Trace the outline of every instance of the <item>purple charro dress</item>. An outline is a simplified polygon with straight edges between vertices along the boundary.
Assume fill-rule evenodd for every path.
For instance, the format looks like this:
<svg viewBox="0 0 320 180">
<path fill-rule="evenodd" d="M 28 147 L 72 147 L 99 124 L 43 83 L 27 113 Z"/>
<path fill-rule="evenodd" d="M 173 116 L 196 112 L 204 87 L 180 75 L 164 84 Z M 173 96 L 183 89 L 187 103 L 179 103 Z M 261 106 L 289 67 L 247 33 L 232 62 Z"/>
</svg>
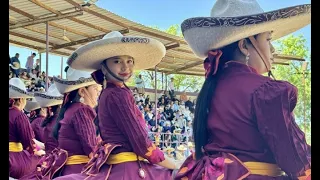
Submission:
<svg viewBox="0 0 320 180">
<path fill-rule="evenodd" d="M 53 150 L 58 147 L 58 141 L 54 138 L 52 132 L 53 134 L 53 129 L 55 125 L 56 121 L 56 119 L 53 119 L 52 121 L 47 124 L 46 125 L 44 128 L 44 134 L 43 132 L 44 136 L 43 134 L 44 139 L 45 149 L 46 154 L 49 154 Z"/>
<path fill-rule="evenodd" d="M 92 153 L 94 149 L 97 144 L 97 140 L 95 126 L 93 121 L 96 116 L 96 112 L 89 106 L 82 103 L 74 103 L 67 109 L 65 113 L 64 118 L 60 121 L 61 127 L 59 131 L 59 136 L 58 140 L 59 144 L 59 148 L 67 151 L 69 157 L 75 155 L 84 155 L 89 157 L 90 153 Z M 64 165 L 61 172 L 60 176 L 77 173 L 80 173 L 82 169 L 86 163 L 82 164 Z"/>
<path fill-rule="evenodd" d="M 23 177 L 23 180 L 28 180 L 32 179 L 36 180 L 40 179 L 47 180 L 57 177 L 76 173 L 80 173 L 86 163 L 81 163 L 77 162 L 74 164 L 68 164 L 68 157 L 76 155 L 80 155 L 89 156 L 92 152 L 97 144 L 97 140 L 95 126 L 93 121 L 96 116 L 95 111 L 90 107 L 81 103 L 74 103 L 65 111 L 64 118 L 60 121 L 61 127 L 59 133 L 58 141 L 56 141 L 52 135 L 52 129 L 55 123 L 55 120 L 51 125 L 51 123 L 46 126 L 47 132 L 46 130 L 45 136 L 47 139 L 46 143 L 46 147 L 49 146 L 49 150 L 46 154 L 40 161 L 36 170 Z"/>
<path fill-rule="evenodd" d="M 44 128 L 42 127 L 41 126 L 42 123 L 45 118 L 46 117 L 42 116 L 38 115 L 38 117 L 34 119 L 31 123 L 31 126 L 33 130 L 35 135 L 35 139 L 41 142 L 44 142 Z"/>
<path fill-rule="evenodd" d="M 296 179 L 300 176 L 304 176 L 306 170 L 311 169 L 311 148 L 306 142 L 304 133 L 299 128 L 295 122 L 293 111 L 297 102 L 297 89 L 290 83 L 283 81 L 276 81 L 258 74 L 254 68 L 233 61 L 226 64 L 218 81 L 216 90 L 212 100 L 212 105 L 208 117 L 208 124 L 207 124 L 209 135 L 208 142 L 204 149 L 206 155 L 196 162 L 193 155 L 187 158 L 174 179 L 178 180 L 182 179 L 195 180 L 202 179 L 209 180 L 226 179 L 230 180 L 237 179 L 259 180 L 284 179 Z M 284 171 L 286 175 L 274 177 L 253 173 L 245 162 L 259 162 L 275 164 Z"/>
<path fill-rule="evenodd" d="M 36 165 L 40 158 L 32 153 L 34 153 L 35 144 L 33 140 L 34 136 L 28 117 L 21 111 L 14 107 L 10 107 L 9 110 L 9 142 L 21 143 L 23 147 L 23 151 L 19 152 L 9 152 L 9 176 L 17 179 L 30 172 L 37 167 Z"/>
<path fill-rule="evenodd" d="M 164 160 L 164 155 L 148 138 L 144 120 L 141 113 L 135 104 L 135 101 L 130 90 L 124 86 L 121 87 L 112 83 L 108 83 L 107 88 L 103 90 L 99 100 L 98 112 L 100 135 L 103 141 L 97 147 L 90 162 L 86 165 L 82 173 L 69 175 L 56 178 L 56 179 L 77 180 L 83 179 L 92 180 L 109 179 L 107 180 L 130 179 L 142 179 L 139 175 L 139 169 L 144 169 L 145 180 L 164 180 L 171 179 L 172 171 L 153 164 L 159 163 Z M 139 156 L 148 160 L 150 162 L 142 161 L 138 161 L 124 162 L 116 164 L 107 164 L 109 156 L 125 152 L 132 152 Z"/>
</svg>

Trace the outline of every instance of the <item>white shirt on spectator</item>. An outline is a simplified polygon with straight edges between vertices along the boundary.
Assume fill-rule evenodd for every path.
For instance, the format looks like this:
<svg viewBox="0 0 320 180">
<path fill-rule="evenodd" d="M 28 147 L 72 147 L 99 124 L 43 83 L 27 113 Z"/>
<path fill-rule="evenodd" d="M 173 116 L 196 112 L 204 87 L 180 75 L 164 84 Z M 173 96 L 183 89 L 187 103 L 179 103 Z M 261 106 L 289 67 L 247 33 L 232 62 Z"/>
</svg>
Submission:
<svg viewBox="0 0 320 180">
<path fill-rule="evenodd" d="M 37 79 L 37 75 L 32 73 L 29 73 L 30 78 L 32 78 Z"/>
<path fill-rule="evenodd" d="M 169 90 L 175 90 L 174 86 L 174 82 L 170 81 L 168 85 L 169 86 Z"/>
</svg>

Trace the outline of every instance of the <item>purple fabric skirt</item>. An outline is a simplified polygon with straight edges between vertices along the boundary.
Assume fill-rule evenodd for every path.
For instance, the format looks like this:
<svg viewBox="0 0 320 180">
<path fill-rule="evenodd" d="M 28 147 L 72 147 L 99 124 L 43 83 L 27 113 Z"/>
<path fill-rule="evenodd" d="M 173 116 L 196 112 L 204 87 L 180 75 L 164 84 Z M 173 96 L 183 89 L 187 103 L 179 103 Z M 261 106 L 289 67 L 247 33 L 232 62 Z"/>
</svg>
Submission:
<svg viewBox="0 0 320 180">
<path fill-rule="evenodd" d="M 109 167 L 106 165 L 102 166 L 98 174 L 94 176 L 88 177 L 87 175 L 79 173 L 77 174 L 72 174 L 55 178 L 57 180 L 82 180 L 86 178 L 88 178 L 85 180 L 96 180 L 105 179 L 109 174 L 108 180 L 136 180 L 143 179 L 139 176 L 138 171 L 139 173 L 139 167 L 137 162 L 127 162 L 119 164 L 113 165 L 112 166 L 111 170 L 109 173 L 107 169 Z M 141 167 L 145 170 L 146 176 L 147 177 L 143 180 L 167 180 L 172 179 L 172 170 L 166 169 L 161 167 L 157 165 L 152 165 L 146 162 L 141 162 Z"/>
<path fill-rule="evenodd" d="M 63 176 L 71 174 L 81 173 L 82 170 L 85 164 L 76 164 L 74 165 L 64 165 L 60 174 L 60 176 Z"/>
<path fill-rule="evenodd" d="M 10 177 L 18 179 L 23 176 L 31 172 L 35 169 L 37 164 L 40 159 L 40 157 L 33 155 L 31 155 L 28 151 L 24 150 L 21 152 L 9 152 L 9 175 Z"/>
</svg>

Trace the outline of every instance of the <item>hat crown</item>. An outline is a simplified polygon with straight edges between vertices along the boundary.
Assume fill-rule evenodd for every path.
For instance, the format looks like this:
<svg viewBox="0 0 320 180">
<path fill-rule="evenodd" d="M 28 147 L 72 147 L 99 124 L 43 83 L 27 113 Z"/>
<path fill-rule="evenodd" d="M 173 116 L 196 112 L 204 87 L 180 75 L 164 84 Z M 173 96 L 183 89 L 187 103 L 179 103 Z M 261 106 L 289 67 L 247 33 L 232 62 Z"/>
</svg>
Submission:
<svg viewBox="0 0 320 180">
<path fill-rule="evenodd" d="M 76 81 L 82 78 L 91 78 L 91 72 L 77 70 L 70 67 L 69 67 L 68 71 L 67 69 L 66 77 L 68 81 Z"/>
<path fill-rule="evenodd" d="M 256 0 L 217 0 L 213 7 L 211 11 L 211 17 L 234 17 L 250 15 L 261 13 L 263 13 L 264 12 Z"/>
<path fill-rule="evenodd" d="M 62 96 L 56 87 L 56 85 L 54 84 L 52 84 L 45 93 L 46 95 L 51 96 L 57 97 Z"/>
<path fill-rule="evenodd" d="M 123 36 L 120 32 L 116 31 L 113 31 L 109 33 L 104 36 L 103 39 L 108 39 L 118 37 L 123 37 Z"/>
<path fill-rule="evenodd" d="M 11 78 L 9 81 L 9 85 L 15 86 L 16 87 L 22 90 L 27 91 L 26 88 L 25 84 L 23 82 L 20 78 Z"/>
</svg>

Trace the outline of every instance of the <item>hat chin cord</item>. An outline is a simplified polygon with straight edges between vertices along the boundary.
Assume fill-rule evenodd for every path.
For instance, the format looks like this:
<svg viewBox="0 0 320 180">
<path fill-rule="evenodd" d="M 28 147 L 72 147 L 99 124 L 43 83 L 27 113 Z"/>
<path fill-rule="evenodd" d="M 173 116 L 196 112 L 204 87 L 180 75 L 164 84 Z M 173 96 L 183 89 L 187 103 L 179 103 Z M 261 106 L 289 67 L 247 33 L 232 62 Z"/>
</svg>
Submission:
<svg viewBox="0 0 320 180">
<path fill-rule="evenodd" d="M 274 76 L 271 71 L 271 68 L 267 66 L 266 58 L 265 57 L 261 51 L 260 50 L 257 43 L 256 39 L 252 36 L 250 36 L 249 39 L 251 42 L 253 46 L 262 60 L 268 72 L 268 76 L 270 77 L 270 76 L 275 80 L 276 80 Z"/>
</svg>

